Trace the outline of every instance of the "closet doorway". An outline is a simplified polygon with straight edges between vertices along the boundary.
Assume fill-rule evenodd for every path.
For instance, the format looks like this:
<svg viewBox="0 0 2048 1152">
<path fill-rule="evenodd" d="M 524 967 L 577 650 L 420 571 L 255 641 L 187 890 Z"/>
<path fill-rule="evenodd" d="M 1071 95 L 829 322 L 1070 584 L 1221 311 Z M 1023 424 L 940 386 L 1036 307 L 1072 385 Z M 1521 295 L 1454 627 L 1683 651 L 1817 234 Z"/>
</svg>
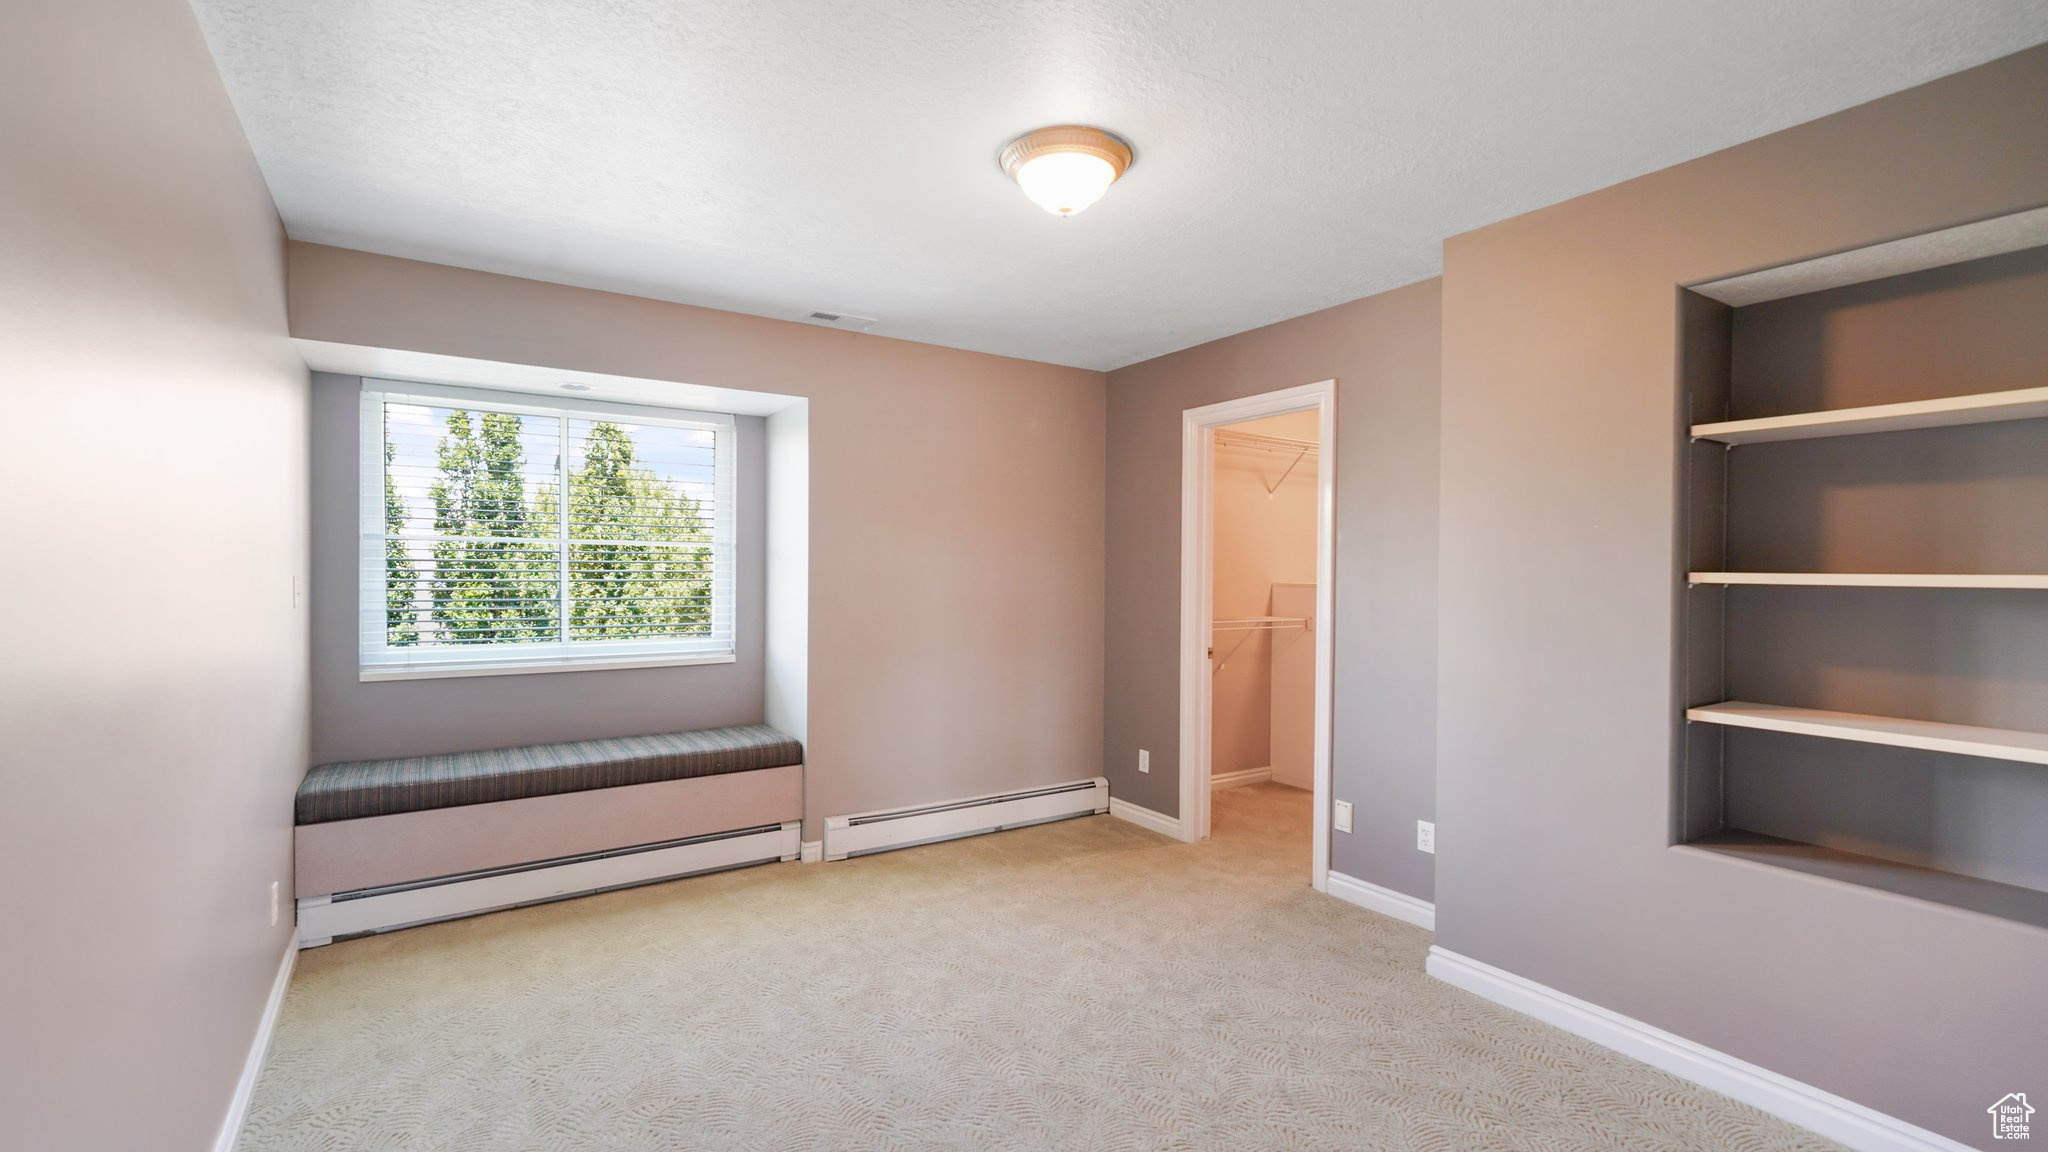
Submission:
<svg viewBox="0 0 2048 1152">
<path fill-rule="evenodd" d="M 1320 892 L 1327 888 L 1330 800 L 1331 646 L 1335 381 L 1327 381 L 1188 410 L 1183 417 L 1180 814 L 1183 837 L 1194 842 L 1210 835 L 1212 785 L 1270 780 L 1312 793 L 1310 884 Z"/>
</svg>

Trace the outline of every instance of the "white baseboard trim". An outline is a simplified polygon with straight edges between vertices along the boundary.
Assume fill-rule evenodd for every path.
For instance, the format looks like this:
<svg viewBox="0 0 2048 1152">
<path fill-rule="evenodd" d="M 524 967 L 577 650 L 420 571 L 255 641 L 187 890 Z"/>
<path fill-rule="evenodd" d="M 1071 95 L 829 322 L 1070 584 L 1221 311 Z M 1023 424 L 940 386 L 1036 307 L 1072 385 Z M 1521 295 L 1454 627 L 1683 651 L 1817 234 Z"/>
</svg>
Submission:
<svg viewBox="0 0 2048 1152">
<path fill-rule="evenodd" d="M 823 862 L 823 841 L 815 841 L 801 842 L 800 851 L 800 860 L 805 863 L 812 863 Z"/>
<path fill-rule="evenodd" d="M 272 1039 L 299 950 L 296 936 L 288 940 L 247 1057 L 215 1144 L 215 1152 L 235 1152 L 246 1119 L 254 1089 Z"/>
<path fill-rule="evenodd" d="M 1899 1119 L 1476 960 L 1432 946 L 1425 967 L 1431 976 L 1756 1108 L 1860 1152 L 1968 1152 L 1967 1146 Z"/>
<path fill-rule="evenodd" d="M 1109 815 L 1127 821 L 1176 840 L 1183 840 L 1181 821 L 1117 798 L 1112 797 L 1109 803 Z"/>
<path fill-rule="evenodd" d="M 1433 903 L 1331 870 L 1327 877 L 1327 891 L 1329 895 L 1362 908 L 1412 924 L 1433 932 L 1435 927 L 1435 916 Z"/>
<path fill-rule="evenodd" d="M 1210 784 L 1212 790 L 1233 788 L 1268 782 L 1273 779 L 1272 768 L 1268 766 L 1211 775 Z"/>
</svg>

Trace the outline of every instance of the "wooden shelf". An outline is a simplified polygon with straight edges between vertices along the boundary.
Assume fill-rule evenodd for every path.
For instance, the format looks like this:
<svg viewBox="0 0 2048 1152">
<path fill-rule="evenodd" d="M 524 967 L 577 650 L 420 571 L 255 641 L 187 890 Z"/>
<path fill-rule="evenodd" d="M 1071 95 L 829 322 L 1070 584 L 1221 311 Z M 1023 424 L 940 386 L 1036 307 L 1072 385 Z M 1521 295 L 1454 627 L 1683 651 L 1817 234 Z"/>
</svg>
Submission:
<svg viewBox="0 0 2048 1152">
<path fill-rule="evenodd" d="M 1686 718 L 1691 721 L 1963 755 L 2048 765 L 2048 733 L 1972 726 L 1734 701 L 1687 709 Z"/>
<path fill-rule="evenodd" d="M 1681 846 L 1717 856 L 1795 871 L 2048 929 L 2048 894 L 2034 889 L 1742 830 L 1728 830 L 1700 837 Z"/>
<path fill-rule="evenodd" d="M 1778 585 L 1856 587 L 1997 589 L 2048 589 L 2048 574 L 1952 574 L 1787 572 L 1689 572 L 1687 578 L 1690 583 L 1724 585 Z"/>
<path fill-rule="evenodd" d="M 2048 417 L 2048 386 L 1947 398 L 1694 425 L 1691 430 L 1692 437 L 1731 444 L 1743 444 L 1920 429 Z"/>
</svg>

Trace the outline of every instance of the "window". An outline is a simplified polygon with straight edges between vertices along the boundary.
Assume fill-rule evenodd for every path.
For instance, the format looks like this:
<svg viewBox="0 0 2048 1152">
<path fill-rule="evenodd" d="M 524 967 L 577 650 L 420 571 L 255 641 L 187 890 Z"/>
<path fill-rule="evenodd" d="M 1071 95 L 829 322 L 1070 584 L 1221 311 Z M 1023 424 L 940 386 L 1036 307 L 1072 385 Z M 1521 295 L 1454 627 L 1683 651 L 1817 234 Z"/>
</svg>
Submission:
<svg viewBox="0 0 2048 1152">
<path fill-rule="evenodd" d="M 733 419 L 729 416 L 590 402 L 559 406 L 544 397 L 367 381 L 362 397 L 361 674 L 364 680 L 733 660 Z"/>
</svg>

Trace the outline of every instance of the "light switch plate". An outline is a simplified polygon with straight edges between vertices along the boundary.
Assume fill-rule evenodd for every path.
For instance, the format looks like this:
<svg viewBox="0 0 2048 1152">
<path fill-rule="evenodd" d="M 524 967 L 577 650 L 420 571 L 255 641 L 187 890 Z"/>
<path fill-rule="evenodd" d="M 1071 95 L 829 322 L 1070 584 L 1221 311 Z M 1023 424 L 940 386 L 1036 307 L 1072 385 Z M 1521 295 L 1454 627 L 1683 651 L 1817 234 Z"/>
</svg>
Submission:
<svg viewBox="0 0 2048 1152">
<path fill-rule="evenodd" d="M 1335 829 L 1341 832 L 1350 833 L 1353 829 L 1353 806 L 1351 802 L 1338 800 L 1333 803 L 1333 820 Z"/>
<path fill-rule="evenodd" d="M 1138 753 L 1138 771 L 1141 773 L 1149 773 L 1150 769 L 1149 764 L 1149 751 L 1141 748 Z"/>
<path fill-rule="evenodd" d="M 1417 820 L 1417 849 L 1423 852 L 1433 854 L 1435 841 L 1435 827 L 1433 822 Z"/>
</svg>

